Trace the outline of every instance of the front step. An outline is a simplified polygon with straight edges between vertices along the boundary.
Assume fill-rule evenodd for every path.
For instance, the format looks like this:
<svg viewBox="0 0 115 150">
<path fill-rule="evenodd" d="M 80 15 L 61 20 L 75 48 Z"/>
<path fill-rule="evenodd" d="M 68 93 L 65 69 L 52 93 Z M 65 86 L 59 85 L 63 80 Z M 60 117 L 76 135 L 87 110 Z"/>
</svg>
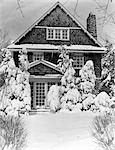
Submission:
<svg viewBox="0 0 115 150">
<path fill-rule="evenodd" d="M 41 108 L 37 109 L 31 109 L 29 113 L 31 115 L 37 114 L 41 112 L 44 112 L 42 113 L 46 112 L 50 112 L 50 109 L 48 108 Z"/>
</svg>

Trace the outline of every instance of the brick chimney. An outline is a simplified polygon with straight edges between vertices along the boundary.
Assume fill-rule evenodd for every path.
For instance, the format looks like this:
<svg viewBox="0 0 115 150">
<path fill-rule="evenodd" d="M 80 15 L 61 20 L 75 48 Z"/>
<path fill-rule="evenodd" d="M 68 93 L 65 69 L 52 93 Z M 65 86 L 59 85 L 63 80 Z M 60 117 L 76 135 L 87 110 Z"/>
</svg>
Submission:
<svg viewBox="0 0 115 150">
<path fill-rule="evenodd" d="M 90 34 L 91 33 L 92 36 L 96 39 L 97 39 L 97 34 L 96 21 L 96 16 L 91 12 L 90 12 L 88 17 L 87 20 L 87 30 Z"/>
</svg>

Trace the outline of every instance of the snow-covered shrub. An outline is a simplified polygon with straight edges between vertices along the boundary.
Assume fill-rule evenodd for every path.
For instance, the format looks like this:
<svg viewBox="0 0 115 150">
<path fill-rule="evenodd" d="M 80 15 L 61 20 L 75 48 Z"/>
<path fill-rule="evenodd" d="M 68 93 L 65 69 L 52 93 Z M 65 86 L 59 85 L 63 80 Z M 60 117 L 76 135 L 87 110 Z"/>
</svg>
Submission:
<svg viewBox="0 0 115 150">
<path fill-rule="evenodd" d="M 80 85 L 82 87 L 80 87 L 83 92 L 85 93 L 89 93 L 93 92 L 95 86 L 96 76 L 95 75 L 93 61 L 91 60 L 87 61 L 86 63 L 80 71 L 81 82 Z"/>
<path fill-rule="evenodd" d="M 5 112 L 6 113 L 10 115 L 18 115 L 18 112 L 21 111 L 28 112 L 30 108 L 30 103 L 31 99 L 30 94 L 29 75 L 29 74 L 26 69 L 28 68 L 25 66 L 25 69 L 22 67 L 18 68 L 16 67 L 10 51 L 7 49 L 3 49 L 2 52 L 3 61 L 1 62 L 0 67 L 0 75 L 4 75 L 4 81 L 2 86 L 1 84 L 0 91 L 0 110 Z M 22 62 L 26 59 L 22 59 L 21 58 L 20 63 L 21 64 L 26 64 L 26 62 Z M 20 53 L 20 57 L 23 58 L 23 55 L 21 54 Z"/>
<path fill-rule="evenodd" d="M 63 95 L 60 101 L 61 101 L 61 108 L 65 110 L 70 110 L 71 112 L 74 108 L 75 111 L 75 107 L 77 111 L 77 103 L 81 102 L 81 96 L 79 92 L 76 88 L 71 88 L 73 89 L 69 89 L 67 92 L 67 93 L 64 94 L 64 97 Z"/>
<path fill-rule="evenodd" d="M 21 118 L 7 115 L 6 114 L 2 114 L 2 116 L 0 113 L 0 146 L 1 150 L 22 150 L 25 144 L 26 140 L 26 135 L 27 135 L 24 128 L 24 124 Z"/>
<path fill-rule="evenodd" d="M 99 114 L 101 115 L 95 117 L 93 121 L 92 130 L 92 135 L 96 140 L 101 147 L 105 150 L 113 150 L 115 149 L 114 140 L 115 137 L 113 136 L 115 135 L 114 132 L 114 123 L 112 118 L 111 115 L 110 115 L 106 113 L 102 114 Z"/>
<path fill-rule="evenodd" d="M 93 61 L 91 60 L 87 61 L 86 63 L 82 68 L 79 73 L 80 75 L 80 76 L 79 80 L 76 81 L 78 85 L 80 93 L 81 93 L 81 96 L 84 110 L 86 110 L 90 109 L 91 106 L 94 102 L 94 100 L 93 100 L 95 96 L 93 93 L 95 86 L 96 77 L 95 75 Z"/>
<path fill-rule="evenodd" d="M 96 107 L 100 112 L 109 111 L 110 100 L 110 96 L 105 92 L 102 92 L 100 93 L 95 97 L 94 102 Z"/>
<path fill-rule="evenodd" d="M 47 95 L 47 100 L 49 107 L 50 105 L 50 110 L 53 112 L 55 112 L 59 110 L 60 108 L 60 87 L 57 85 L 52 85 L 49 90 L 48 94 Z"/>
<path fill-rule="evenodd" d="M 84 110 L 88 110 L 91 109 L 92 105 L 94 105 L 94 101 L 95 95 L 94 95 L 90 93 L 88 94 L 87 94 L 82 102 L 83 108 Z M 92 109 L 93 109 L 93 108 L 92 107 Z"/>
</svg>

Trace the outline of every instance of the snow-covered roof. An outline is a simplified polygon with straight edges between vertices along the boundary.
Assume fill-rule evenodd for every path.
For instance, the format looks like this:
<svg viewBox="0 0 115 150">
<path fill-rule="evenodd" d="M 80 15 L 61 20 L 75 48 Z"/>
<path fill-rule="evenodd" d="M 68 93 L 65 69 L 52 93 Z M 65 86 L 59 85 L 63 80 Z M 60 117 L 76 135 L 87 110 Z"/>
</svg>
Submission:
<svg viewBox="0 0 115 150">
<path fill-rule="evenodd" d="M 44 16 L 45 18 L 47 14 L 51 14 L 49 13 L 59 5 L 73 20 L 78 24 L 81 29 L 83 29 L 84 32 L 97 44 L 101 47 L 103 46 L 101 45 L 103 44 L 99 43 L 99 41 L 92 36 L 91 33 L 89 33 L 86 29 L 77 19 L 77 18 L 72 15 L 60 2 L 55 3 L 46 13 L 43 14 L 45 15 L 42 16 L 37 20 L 23 33 L 14 41 L 14 45 L 16 43 L 24 36 L 30 31 L 33 30 L 31 29 L 35 27 L 33 26 L 36 26 L 40 21 L 44 19 Z"/>
<path fill-rule="evenodd" d="M 43 79 L 41 78 L 46 79 L 44 78 L 48 79 L 47 78 L 51 79 L 49 78 L 53 79 L 52 78 L 58 79 L 56 78 L 61 78 L 63 76 L 59 74 L 47 74 L 43 76 L 30 75 L 30 78 L 35 78 L 39 79 L 37 78 Z"/>
<path fill-rule="evenodd" d="M 30 63 L 29 68 L 30 70 L 30 68 L 35 66 L 39 64 L 43 64 L 61 73 L 60 69 L 57 67 L 58 66 L 48 61 L 44 60 L 37 60 L 35 61 Z"/>
<path fill-rule="evenodd" d="M 28 53 L 30 51 L 40 51 L 38 52 L 43 51 L 41 52 L 45 51 L 48 52 L 48 51 L 52 52 L 51 51 L 55 52 L 59 50 L 60 46 L 59 45 L 45 44 L 23 44 L 19 45 L 11 44 L 13 45 L 9 45 L 8 48 L 9 49 L 12 51 L 18 51 L 23 48 L 25 48 L 23 47 L 27 48 Z M 99 53 L 104 53 L 106 49 L 105 47 L 99 47 L 88 45 L 69 45 L 71 46 L 64 45 L 64 46 L 68 51 L 73 52 L 84 52 Z"/>
</svg>

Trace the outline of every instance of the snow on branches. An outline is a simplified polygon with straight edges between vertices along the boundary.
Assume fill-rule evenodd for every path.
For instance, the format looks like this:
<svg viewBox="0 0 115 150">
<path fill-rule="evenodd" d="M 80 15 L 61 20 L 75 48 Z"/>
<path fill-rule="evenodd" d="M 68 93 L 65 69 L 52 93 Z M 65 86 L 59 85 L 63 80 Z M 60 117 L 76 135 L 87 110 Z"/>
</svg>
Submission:
<svg viewBox="0 0 115 150">
<path fill-rule="evenodd" d="M 105 54 L 102 60 L 102 73 L 101 78 L 100 91 L 106 91 L 111 97 L 114 96 L 115 96 L 115 89 L 114 91 L 115 87 L 115 50 L 111 44 L 110 43 L 107 45 L 107 49 Z"/>
<path fill-rule="evenodd" d="M 69 54 L 67 50 L 62 46 L 60 49 L 61 53 L 59 56 L 59 60 L 57 61 L 59 62 L 58 66 L 60 69 L 63 75 L 62 80 L 61 78 L 61 82 L 62 86 L 64 86 L 69 89 L 69 88 L 74 86 L 74 77 L 75 71 L 73 67 L 72 66 L 72 62 L 73 60 L 69 58 Z"/>
<path fill-rule="evenodd" d="M 52 85 L 49 90 L 48 94 L 47 95 L 47 100 L 49 107 L 50 105 L 50 110 L 53 112 L 55 112 L 59 110 L 60 108 L 60 87 L 57 85 Z"/>
<path fill-rule="evenodd" d="M 60 100 L 61 102 L 61 109 L 67 110 L 71 110 L 72 111 L 80 100 L 81 100 L 80 94 L 76 87 L 75 86 L 75 75 L 74 77 L 75 71 L 72 65 L 73 60 L 69 58 L 69 54 L 67 50 L 62 46 L 60 50 L 61 52 L 61 54 L 59 56 L 59 65 L 58 65 L 63 74 L 61 81 L 61 85 L 60 90 L 62 95 Z"/>
<path fill-rule="evenodd" d="M 11 115 L 17 116 L 20 110 L 21 111 L 28 112 L 30 108 L 30 103 L 31 99 L 30 94 L 29 75 L 29 74 L 27 71 L 27 65 L 25 65 L 27 60 L 26 58 L 25 60 L 25 54 L 24 56 L 22 52 L 20 56 L 21 59 L 19 59 L 20 61 L 20 69 L 16 67 L 13 59 L 12 56 L 11 52 L 7 49 L 2 49 L 2 56 L 3 60 L 0 65 L 0 76 L 3 75 L 4 79 L 3 85 L 1 85 L 0 90 L 0 110 L 5 112 L 6 114 Z"/>
<path fill-rule="evenodd" d="M 79 75 L 80 73 L 80 76 L 79 87 L 82 98 L 83 104 L 83 108 L 86 110 L 90 108 L 92 103 L 93 103 L 93 100 L 95 96 L 93 93 L 95 85 L 96 77 L 95 75 L 93 61 L 91 60 L 87 61 L 86 63 L 80 71 Z"/>
</svg>

